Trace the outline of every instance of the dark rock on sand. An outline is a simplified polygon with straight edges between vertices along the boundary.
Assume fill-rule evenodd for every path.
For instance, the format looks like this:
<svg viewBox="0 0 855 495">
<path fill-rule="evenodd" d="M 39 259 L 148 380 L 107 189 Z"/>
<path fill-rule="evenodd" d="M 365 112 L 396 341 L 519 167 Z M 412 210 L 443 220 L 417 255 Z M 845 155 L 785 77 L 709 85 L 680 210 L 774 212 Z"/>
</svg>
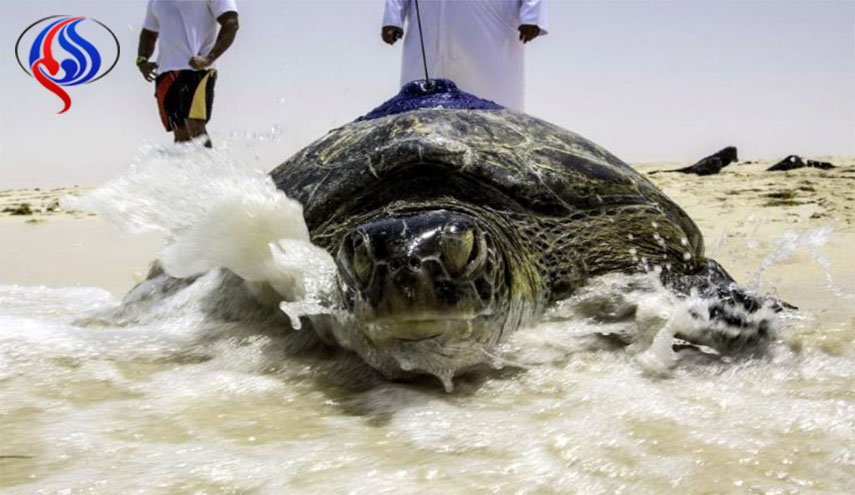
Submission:
<svg viewBox="0 0 855 495">
<path fill-rule="evenodd" d="M 1 210 L 5 213 L 8 213 L 12 215 L 32 215 L 33 212 L 29 203 L 22 203 L 16 207 L 8 207 Z"/>
<path fill-rule="evenodd" d="M 729 146 L 717 152 L 704 158 L 691 166 L 679 169 L 667 171 L 665 172 L 676 172 L 688 174 L 695 174 L 701 176 L 718 174 L 723 168 L 732 163 L 738 161 L 737 148 L 733 146 Z"/>
<path fill-rule="evenodd" d="M 802 159 L 800 156 L 794 155 L 790 155 L 766 170 L 767 171 L 787 171 L 806 167 L 824 170 L 828 170 L 836 167 L 832 164 L 828 162 L 809 160 Z"/>
</svg>

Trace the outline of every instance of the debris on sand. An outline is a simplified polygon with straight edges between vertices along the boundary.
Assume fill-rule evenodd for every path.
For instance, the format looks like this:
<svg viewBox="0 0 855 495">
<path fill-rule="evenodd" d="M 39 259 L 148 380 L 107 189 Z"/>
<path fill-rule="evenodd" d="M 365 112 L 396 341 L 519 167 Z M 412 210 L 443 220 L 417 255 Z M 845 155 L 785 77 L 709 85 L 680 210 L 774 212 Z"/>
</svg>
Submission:
<svg viewBox="0 0 855 495">
<path fill-rule="evenodd" d="M 812 160 L 806 160 L 797 155 L 790 155 L 766 170 L 767 171 L 787 171 L 806 167 L 811 168 L 815 168 L 825 170 L 836 168 L 832 163 Z"/>
<path fill-rule="evenodd" d="M 733 146 L 728 146 L 713 154 L 704 158 L 691 166 L 679 169 L 664 171 L 665 172 L 676 172 L 688 174 L 695 174 L 701 176 L 717 174 L 725 167 L 734 162 L 738 161 L 737 147 Z"/>
<path fill-rule="evenodd" d="M 32 215 L 33 211 L 29 203 L 23 202 L 25 203 L 21 203 L 16 207 L 7 207 L 2 210 L 3 213 L 8 213 L 12 215 Z"/>
<path fill-rule="evenodd" d="M 43 216 L 47 217 L 65 215 L 69 213 L 60 206 L 60 198 L 69 195 L 79 195 L 85 193 L 89 188 L 56 187 L 50 189 L 38 188 L 32 188 L 12 189 L 0 190 L 0 217 L 13 216 Z"/>
<path fill-rule="evenodd" d="M 764 195 L 768 199 L 762 206 L 796 206 L 802 204 L 804 204 L 796 199 L 798 195 L 796 191 L 791 189 L 787 189 L 780 191 L 770 192 Z"/>
</svg>

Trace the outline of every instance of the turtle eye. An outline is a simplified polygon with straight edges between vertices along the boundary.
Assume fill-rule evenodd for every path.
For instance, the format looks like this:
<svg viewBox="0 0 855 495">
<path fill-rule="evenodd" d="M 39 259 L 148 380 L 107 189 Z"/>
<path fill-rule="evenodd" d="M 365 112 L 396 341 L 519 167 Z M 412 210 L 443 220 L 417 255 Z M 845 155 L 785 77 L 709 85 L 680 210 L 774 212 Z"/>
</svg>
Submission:
<svg viewBox="0 0 855 495">
<path fill-rule="evenodd" d="M 468 264 L 477 258 L 479 249 L 475 237 L 475 233 L 472 229 L 468 229 L 460 234 L 450 236 L 445 238 L 442 243 L 441 256 L 442 261 L 449 275 L 456 276 L 462 275 L 466 270 Z"/>
<path fill-rule="evenodd" d="M 357 239 L 354 243 L 351 264 L 352 269 L 355 276 L 361 283 L 367 283 L 370 279 L 373 269 L 374 264 L 365 241 L 361 239 Z"/>
</svg>

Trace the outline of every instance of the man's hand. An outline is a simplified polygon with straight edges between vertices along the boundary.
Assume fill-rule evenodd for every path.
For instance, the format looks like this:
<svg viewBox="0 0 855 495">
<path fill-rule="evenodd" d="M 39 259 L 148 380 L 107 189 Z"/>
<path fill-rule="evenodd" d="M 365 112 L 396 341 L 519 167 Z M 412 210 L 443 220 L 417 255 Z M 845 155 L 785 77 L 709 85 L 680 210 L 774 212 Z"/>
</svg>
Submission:
<svg viewBox="0 0 855 495">
<path fill-rule="evenodd" d="M 154 81 L 157 75 L 156 72 L 157 64 L 153 62 L 145 61 L 147 62 L 141 62 L 138 66 L 139 69 L 146 81 L 150 82 Z"/>
<path fill-rule="evenodd" d="M 205 69 L 209 67 L 214 63 L 213 59 L 205 56 L 194 56 L 188 62 L 191 67 L 197 70 L 201 70 Z"/>
<path fill-rule="evenodd" d="M 392 45 L 399 39 L 403 36 L 404 32 L 400 27 L 394 26 L 384 26 L 381 31 L 381 36 L 383 41 L 388 44 Z"/>
<path fill-rule="evenodd" d="M 527 43 L 535 38 L 539 35 L 541 31 L 539 27 L 536 25 L 527 24 L 519 26 L 519 30 L 520 34 L 519 38 L 523 43 Z"/>
<path fill-rule="evenodd" d="M 158 38 L 158 32 L 142 29 L 139 38 L 139 44 L 137 54 L 136 64 L 146 81 L 151 82 L 156 78 L 156 74 L 157 64 L 149 61 L 154 51 L 156 42 Z"/>
</svg>

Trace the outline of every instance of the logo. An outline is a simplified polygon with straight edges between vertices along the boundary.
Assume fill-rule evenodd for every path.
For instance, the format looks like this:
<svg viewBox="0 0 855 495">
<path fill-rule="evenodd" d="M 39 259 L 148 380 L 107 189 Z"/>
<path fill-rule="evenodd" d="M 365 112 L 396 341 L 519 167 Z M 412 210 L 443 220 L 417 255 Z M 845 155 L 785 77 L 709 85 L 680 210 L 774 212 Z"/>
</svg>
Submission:
<svg viewBox="0 0 855 495">
<path fill-rule="evenodd" d="M 15 48 L 17 61 L 24 72 L 35 78 L 38 83 L 61 99 L 64 107 L 57 113 L 62 114 L 71 107 L 71 98 L 64 88 L 95 82 L 109 73 L 115 66 L 118 61 L 120 51 L 118 39 L 108 27 L 99 21 L 81 16 L 76 17 L 55 15 L 38 20 L 25 29 L 18 38 Z M 115 56 L 111 64 L 104 70 L 107 65 L 96 45 L 111 49 L 115 43 Z M 30 45 L 29 52 L 22 55 L 19 50 L 30 32 L 36 33 Z M 78 32 L 78 27 L 85 32 L 85 36 Z"/>
</svg>

